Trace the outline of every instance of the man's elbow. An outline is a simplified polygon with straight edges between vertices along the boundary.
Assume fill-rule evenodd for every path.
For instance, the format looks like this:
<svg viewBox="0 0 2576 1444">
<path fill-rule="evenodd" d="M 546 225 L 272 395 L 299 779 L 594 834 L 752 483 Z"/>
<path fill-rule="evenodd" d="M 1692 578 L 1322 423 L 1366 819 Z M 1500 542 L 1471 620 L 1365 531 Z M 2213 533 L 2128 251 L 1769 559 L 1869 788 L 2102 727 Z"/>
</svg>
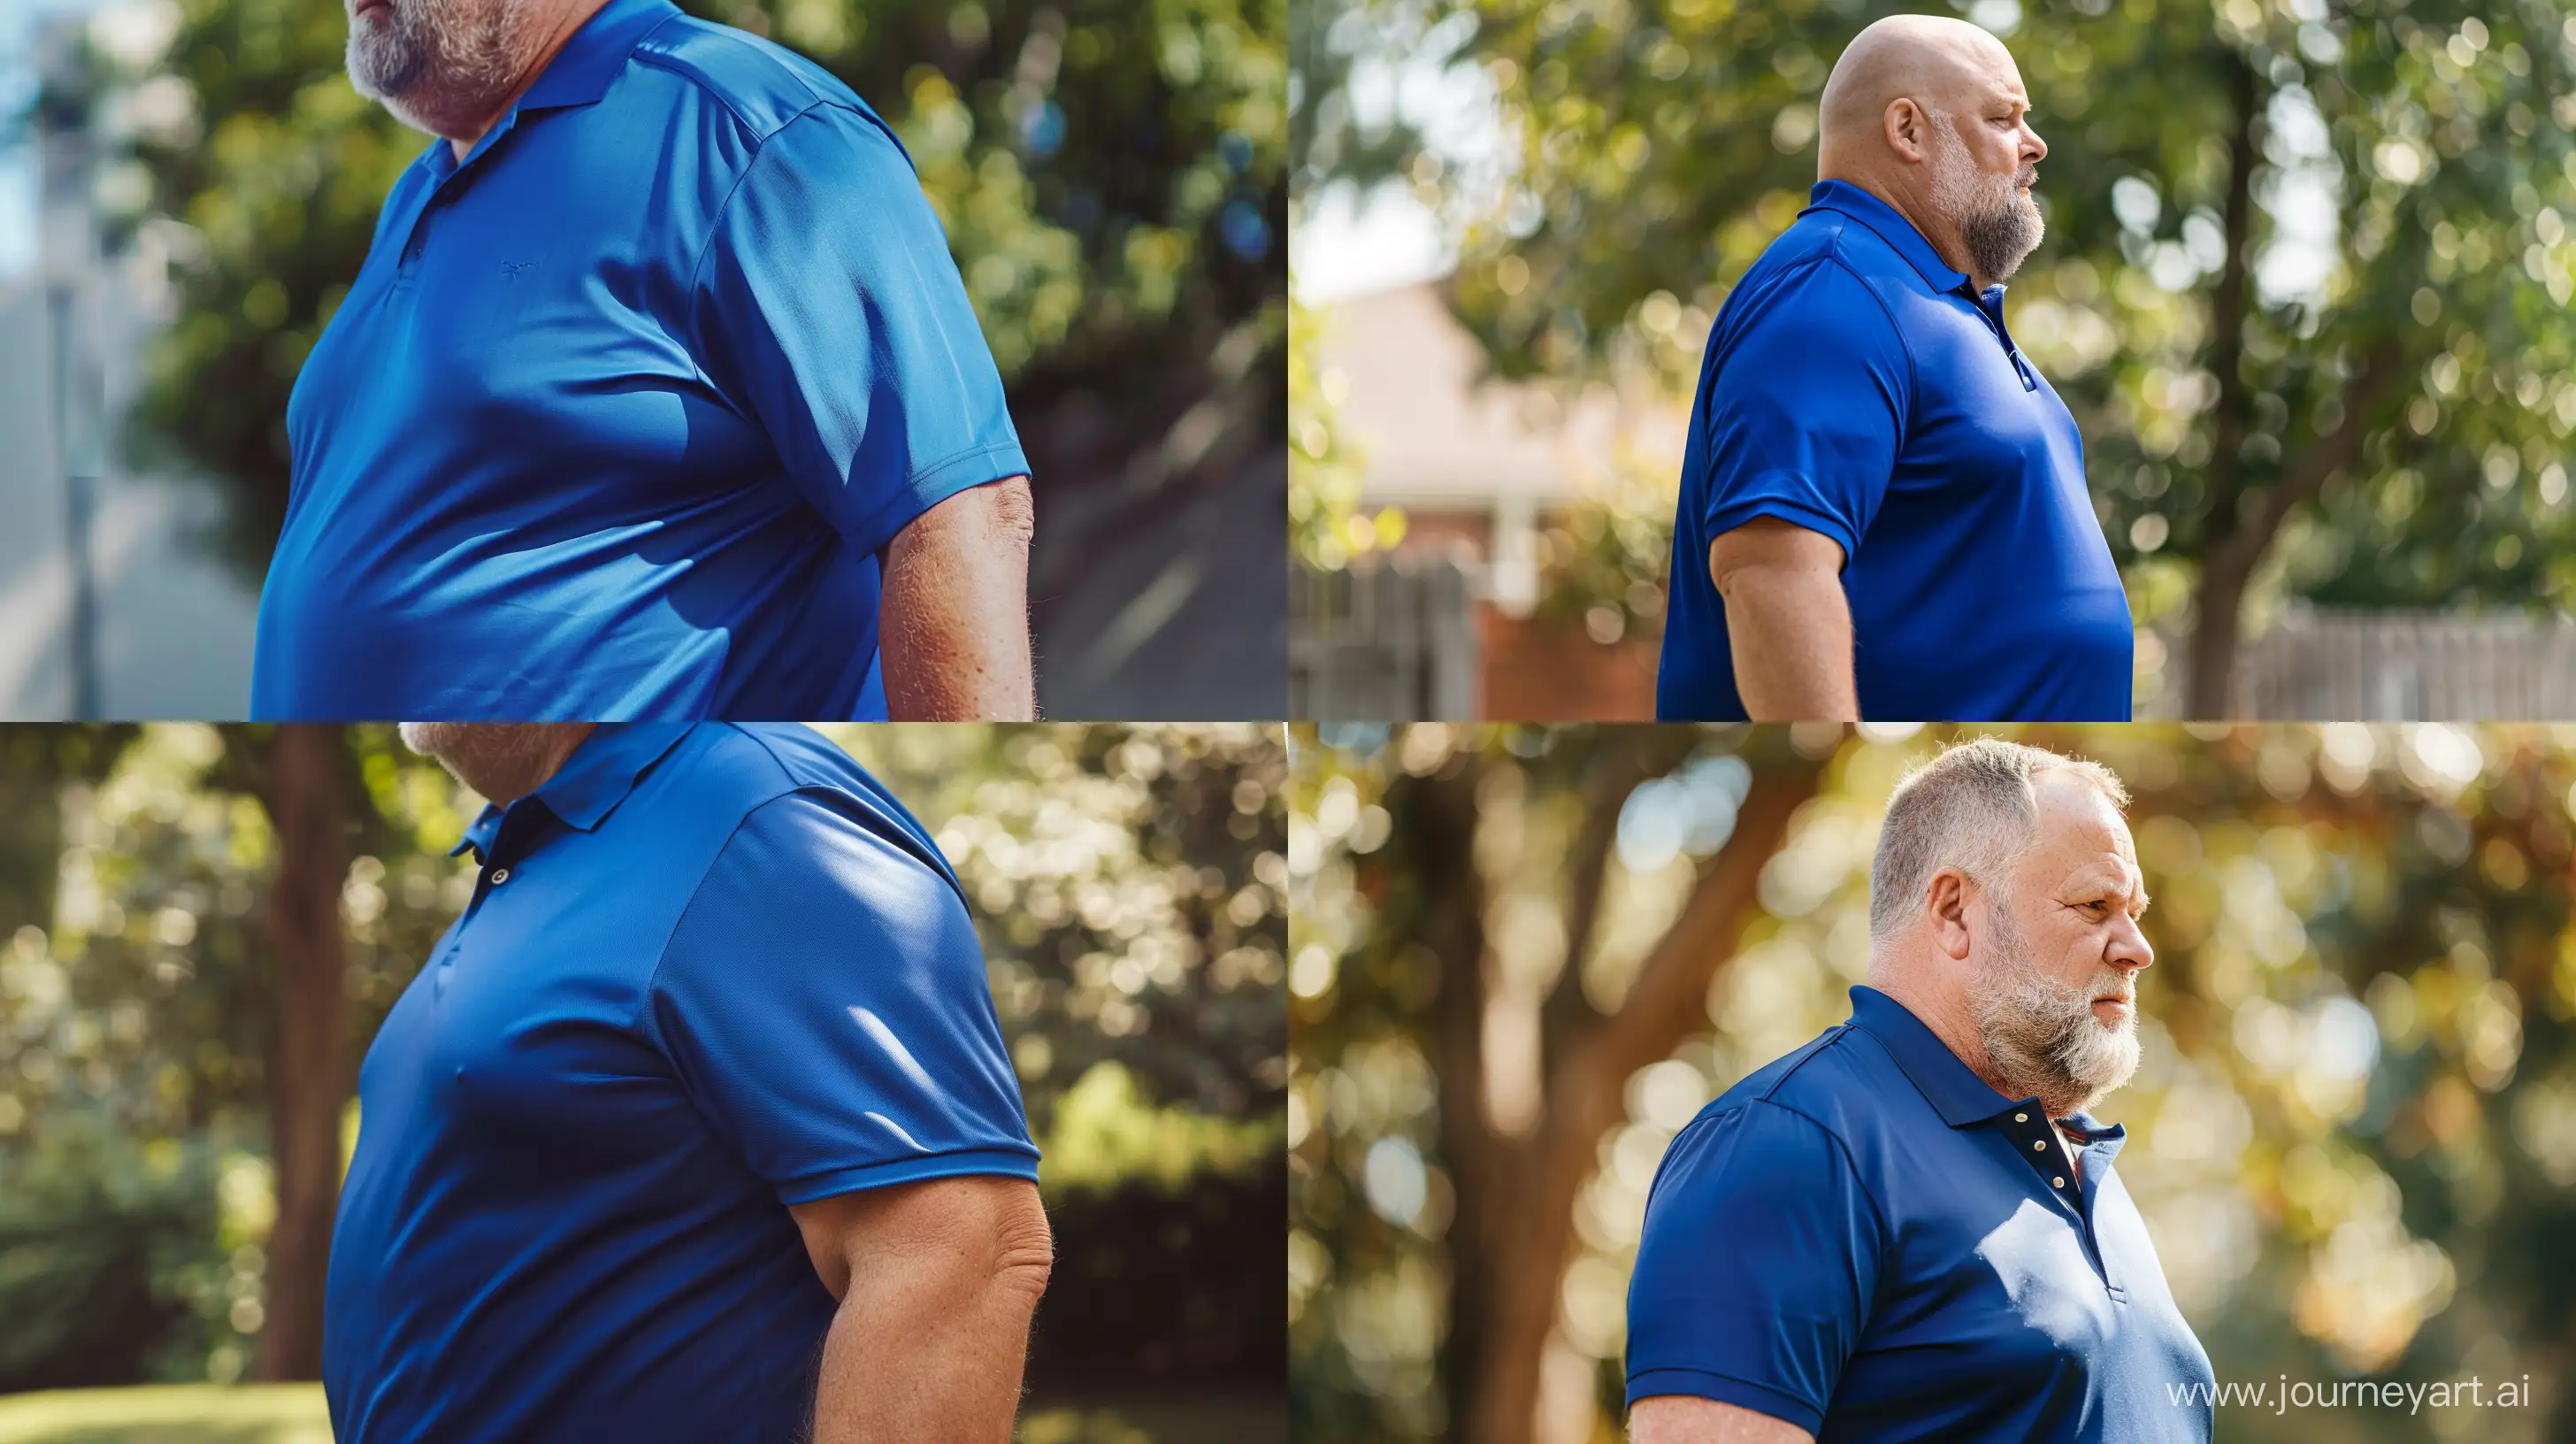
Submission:
<svg viewBox="0 0 2576 1444">
<path fill-rule="evenodd" d="M 1022 1200 L 1016 1201 L 1004 1211 L 997 1234 L 991 1282 L 995 1288 L 1035 1305 L 1050 1283 L 1054 1253 L 1054 1242 L 1050 1225 L 1034 1188 Z"/>
<path fill-rule="evenodd" d="M 1035 524 L 1034 498 L 1029 478 L 1020 474 L 980 489 L 988 494 L 987 505 L 991 530 L 996 539 L 1012 546 L 1024 554 L 1033 543 Z"/>
</svg>

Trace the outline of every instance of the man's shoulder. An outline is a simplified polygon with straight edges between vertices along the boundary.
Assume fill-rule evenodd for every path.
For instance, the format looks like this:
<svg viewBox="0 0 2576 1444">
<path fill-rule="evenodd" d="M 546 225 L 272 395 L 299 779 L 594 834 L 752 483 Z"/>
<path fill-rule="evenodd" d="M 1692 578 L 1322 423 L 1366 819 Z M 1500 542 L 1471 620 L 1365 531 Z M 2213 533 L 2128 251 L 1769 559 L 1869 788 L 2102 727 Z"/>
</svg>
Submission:
<svg viewBox="0 0 2576 1444">
<path fill-rule="evenodd" d="M 719 809 L 743 817 L 778 797 L 799 792 L 874 789 L 874 780 L 847 753 L 804 723 L 700 723 L 680 758 L 679 781 L 686 790 Z"/>
<path fill-rule="evenodd" d="M 1920 277 L 1881 237 L 1859 222 L 1832 210 L 1812 209 L 1804 213 L 1761 253 L 1730 293 L 1720 327 L 1786 323 L 1807 330 L 1845 335 L 1873 335 L 1901 345 L 1903 334 L 1896 320 L 1910 290 L 1921 291 Z"/>
<path fill-rule="evenodd" d="M 656 28 L 633 52 L 632 61 L 678 78 L 728 111 L 756 142 L 766 140 L 794 120 L 818 109 L 840 112 L 881 131 L 884 124 L 871 107 L 829 70 L 785 47 L 739 29 L 684 14 Z"/>
<path fill-rule="evenodd" d="M 1930 292 L 1919 271 L 1889 239 L 1860 218 L 1821 204 L 1807 208 L 1764 254 L 1760 264 L 1801 265 L 1811 262 L 1824 263 L 1854 281 L 1881 293 L 1893 289 L 1926 294 Z"/>
<path fill-rule="evenodd" d="M 685 776 L 675 780 L 714 821 L 734 829 L 766 830 L 778 836 L 814 840 L 826 834 L 868 833 L 912 857 L 956 887 L 955 877 L 928 831 L 885 786 L 843 748 L 802 723 L 727 723 L 700 725 L 684 761 Z"/>
<path fill-rule="evenodd" d="M 1911 1086 L 1867 1033 L 1847 1023 L 1836 1025 L 1808 1043 L 1745 1076 L 1708 1106 L 1703 1117 L 1754 1108 L 1775 1108 L 1801 1117 L 1850 1146 L 1864 1135 L 1875 1132 L 1890 1107 L 1912 1093 Z"/>
</svg>

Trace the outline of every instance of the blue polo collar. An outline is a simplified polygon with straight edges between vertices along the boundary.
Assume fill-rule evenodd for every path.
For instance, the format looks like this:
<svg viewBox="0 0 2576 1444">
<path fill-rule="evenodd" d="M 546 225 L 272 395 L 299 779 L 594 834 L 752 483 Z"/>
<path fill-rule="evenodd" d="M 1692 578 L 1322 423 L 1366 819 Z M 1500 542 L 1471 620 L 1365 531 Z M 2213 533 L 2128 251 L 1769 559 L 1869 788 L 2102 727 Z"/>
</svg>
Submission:
<svg viewBox="0 0 2576 1444">
<path fill-rule="evenodd" d="M 447 139 L 435 137 L 416 163 L 425 167 L 435 189 L 474 164 L 512 130 L 522 112 L 584 106 L 599 102 L 636 47 L 664 22 L 682 13 L 670 0 L 609 0 L 568 37 L 536 80 L 460 159 Z"/>
<path fill-rule="evenodd" d="M 1855 184 L 1834 178 L 1818 182 L 1811 191 L 1810 204 L 1800 214 L 1815 210 L 1831 210 L 1857 221 L 1882 237 L 1913 265 L 1935 292 L 1949 292 L 1971 287 L 1972 277 L 1948 266 L 1918 229 L 1884 200 Z"/>
<path fill-rule="evenodd" d="M 682 12 L 669 0 L 610 0 L 570 36 L 516 106 L 521 111 L 597 103 L 640 42 L 661 24 Z"/>
<path fill-rule="evenodd" d="M 641 778 L 693 728 L 694 723 L 598 724 L 552 777 L 531 796 L 564 823 L 581 831 L 591 831 L 630 794 Z M 452 857 L 472 848 L 481 858 L 490 859 L 505 815 L 527 798 L 505 807 L 487 804 L 451 852 Z"/>
<path fill-rule="evenodd" d="M 1920 1019 L 1896 1000 L 1865 985 L 1848 990 L 1853 1004 L 1852 1024 L 1879 1042 L 1950 1127 L 1959 1128 L 1990 1123 L 2006 1112 L 2041 1111 L 2037 1097 L 2009 1100 L 1981 1079 Z M 2102 1123 L 2087 1114 L 2079 1113 L 2052 1121 L 2091 1156 L 2107 1162 L 2119 1152 L 2126 1138 L 2124 1125 Z"/>
</svg>

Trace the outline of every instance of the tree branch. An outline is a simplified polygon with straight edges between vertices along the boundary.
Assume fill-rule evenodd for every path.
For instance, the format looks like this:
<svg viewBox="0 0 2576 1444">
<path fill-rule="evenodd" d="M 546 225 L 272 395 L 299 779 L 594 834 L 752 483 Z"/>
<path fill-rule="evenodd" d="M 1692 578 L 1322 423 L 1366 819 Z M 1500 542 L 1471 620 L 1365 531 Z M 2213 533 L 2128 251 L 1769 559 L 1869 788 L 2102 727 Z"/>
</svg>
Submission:
<svg viewBox="0 0 2576 1444">
<path fill-rule="evenodd" d="M 1585 791 L 1585 812 L 1568 867 L 1565 963 L 1542 1006 L 1542 1054 L 1551 1083 L 1571 1047 L 1597 1025 L 1601 1016 L 1582 986 L 1582 966 L 1598 929 L 1609 862 L 1616 841 L 1619 822 L 1628 798 L 1645 782 L 1668 773 L 1701 740 L 1694 732 L 1654 730 L 1641 739 L 1622 739 L 1596 768 Z"/>
</svg>

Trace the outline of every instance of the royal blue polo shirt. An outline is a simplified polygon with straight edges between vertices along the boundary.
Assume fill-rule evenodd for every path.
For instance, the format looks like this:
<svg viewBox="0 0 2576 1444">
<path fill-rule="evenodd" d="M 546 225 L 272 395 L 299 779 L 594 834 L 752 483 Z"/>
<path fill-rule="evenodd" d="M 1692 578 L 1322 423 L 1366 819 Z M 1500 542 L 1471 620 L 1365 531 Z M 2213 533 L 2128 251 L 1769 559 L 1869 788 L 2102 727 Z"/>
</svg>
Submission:
<svg viewBox="0 0 2576 1444">
<path fill-rule="evenodd" d="M 1853 987 L 1853 1019 L 1729 1088 L 1673 1140 L 1652 1187 L 1629 1298 L 1628 1399 L 1692 1394 L 1786 1420 L 1825 1441 L 2208 1441 L 2213 1421 L 2204 1386 L 2215 1382 L 2208 1358 L 2171 1297 L 2145 1224 L 2113 1166 L 2125 1132 L 2080 1115 L 2065 1122 L 2082 1142 L 2080 1179 L 2070 1171 L 2037 1099 L 2008 1100 L 1982 1081 L 1916 1016 L 1881 992 Z"/>
<path fill-rule="evenodd" d="M 917 821 L 840 750 L 801 726 L 639 724 L 594 732 L 541 790 L 479 817 L 463 843 L 483 864 L 470 903 L 384 1020 L 359 1072 L 360 1129 L 342 1193 L 328 1271 L 322 1371 L 339 1444 L 553 1440 L 755 1444 L 801 1437 L 834 1300 L 817 1277 L 788 1206 L 853 1191 L 963 1174 L 1036 1178 L 1036 1157 L 959 883 Z"/>
<path fill-rule="evenodd" d="M 1774 517 L 1829 537 L 1842 547 L 1861 716 L 1889 720 L 2129 720 L 2134 636 L 2124 591 L 2084 481 L 2082 438 L 2068 409 L 2005 329 L 2001 285 L 1979 292 L 1897 212 L 1863 188 L 1831 179 L 1815 186 L 1810 205 L 1750 268 L 1719 311 L 1703 358 L 1680 488 L 1656 710 L 1666 720 L 1743 720 L 1722 599 L 1709 572 L 1712 540 L 1758 517 Z"/>
<path fill-rule="evenodd" d="M 442 138 L 402 174 L 382 210 L 366 260 L 301 370 L 287 412 L 293 491 L 259 607 L 251 712 L 257 718 L 873 719 L 885 715 L 877 662 L 881 552 L 904 525 L 957 491 L 1027 472 L 997 372 L 934 213 L 901 146 L 872 109 L 820 67 L 753 36 L 685 16 L 666 0 L 611 0 L 570 38 L 527 92 L 460 161 Z"/>
</svg>

